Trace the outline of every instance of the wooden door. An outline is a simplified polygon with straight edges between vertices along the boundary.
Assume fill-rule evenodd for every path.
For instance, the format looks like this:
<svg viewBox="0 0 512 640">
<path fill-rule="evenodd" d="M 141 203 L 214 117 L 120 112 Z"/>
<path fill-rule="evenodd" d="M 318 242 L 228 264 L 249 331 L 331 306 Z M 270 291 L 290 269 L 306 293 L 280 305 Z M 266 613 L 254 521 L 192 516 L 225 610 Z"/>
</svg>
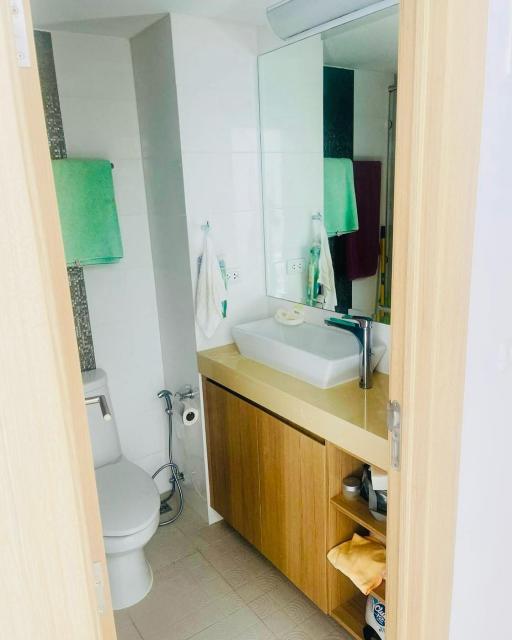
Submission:
<svg viewBox="0 0 512 640">
<path fill-rule="evenodd" d="M 210 482 L 211 506 L 246 539 L 259 549 L 261 544 L 259 476 L 258 469 L 258 440 L 257 421 L 258 409 L 212 382 L 205 381 L 205 402 L 207 414 L 207 433 Z"/>
<path fill-rule="evenodd" d="M 319 442 L 263 411 L 258 411 L 259 468 L 260 472 L 262 552 L 299 588 L 323 610 L 327 612 L 327 591 L 325 543 L 327 507 L 325 446 Z"/>
<path fill-rule="evenodd" d="M 18 6 L 17 23 L 21 33 L 25 31 L 28 54 L 23 67 L 18 64 L 11 2 L 0 2 L 0 190 L 2 229 L 0 236 L 0 486 L 1 594 L 0 603 L 1 637 L 16 640 L 35 638 L 42 640 L 103 640 L 115 638 L 100 518 L 68 283 L 44 118 L 28 2 L 24 2 L 24 14 Z"/>
<path fill-rule="evenodd" d="M 474 219 L 480 150 L 482 99 L 484 87 L 488 0 L 468 1 L 407 0 L 400 2 L 400 19 L 393 259 L 390 399 L 400 402 L 402 413 L 400 465 L 389 473 L 387 554 L 386 637 L 390 640 L 448 638 L 449 631 L 460 439 L 465 373 L 466 336 Z"/>
</svg>

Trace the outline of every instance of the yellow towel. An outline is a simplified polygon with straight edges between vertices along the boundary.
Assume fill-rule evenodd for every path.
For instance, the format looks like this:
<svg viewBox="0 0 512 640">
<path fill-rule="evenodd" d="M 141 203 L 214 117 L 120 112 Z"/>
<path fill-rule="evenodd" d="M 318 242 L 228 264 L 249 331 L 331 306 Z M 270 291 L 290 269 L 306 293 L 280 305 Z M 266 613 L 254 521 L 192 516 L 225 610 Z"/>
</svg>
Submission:
<svg viewBox="0 0 512 640">
<path fill-rule="evenodd" d="M 386 564 L 386 547 L 370 537 L 366 538 L 354 533 L 352 540 L 343 543 L 330 550 L 327 556 L 332 565 L 344 574 L 366 595 L 381 584 L 385 576 Z"/>
</svg>

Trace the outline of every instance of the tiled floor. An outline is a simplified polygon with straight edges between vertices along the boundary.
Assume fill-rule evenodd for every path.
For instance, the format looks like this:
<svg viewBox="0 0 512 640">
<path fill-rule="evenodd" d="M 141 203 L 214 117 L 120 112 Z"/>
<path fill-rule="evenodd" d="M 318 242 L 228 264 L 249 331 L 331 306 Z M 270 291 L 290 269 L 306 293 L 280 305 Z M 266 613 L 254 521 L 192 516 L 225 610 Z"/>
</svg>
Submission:
<svg viewBox="0 0 512 640">
<path fill-rule="evenodd" d="M 340 640 L 349 638 L 341 628 L 317 608 L 278 571 L 223 521 L 209 527 L 190 509 L 185 509 L 184 514 L 175 524 L 160 528 L 146 549 L 148 558 L 154 571 L 154 585 L 149 595 L 139 604 L 115 614 L 118 640 L 263 640 Z"/>
</svg>

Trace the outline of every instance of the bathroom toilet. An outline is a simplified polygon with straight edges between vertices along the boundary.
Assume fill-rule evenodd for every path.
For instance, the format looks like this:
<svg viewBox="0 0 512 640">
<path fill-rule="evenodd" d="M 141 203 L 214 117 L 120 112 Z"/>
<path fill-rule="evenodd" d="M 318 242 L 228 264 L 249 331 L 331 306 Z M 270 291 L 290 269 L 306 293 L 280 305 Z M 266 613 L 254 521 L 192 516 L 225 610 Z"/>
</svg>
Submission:
<svg viewBox="0 0 512 640">
<path fill-rule="evenodd" d="M 94 400 L 86 406 L 93 453 L 97 487 L 113 608 L 117 610 L 131 606 L 143 599 L 151 589 L 153 578 L 151 567 L 145 557 L 144 548 L 157 530 L 159 522 L 160 496 L 154 481 L 146 472 L 123 457 L 109 393 L 106 374 L 102 369 L 82 373 L 85 398 Z M 103 414 L 105 407 L 110 411 L 106 421 Z M 107 405 L 101 406 L 99 400 L 103 395 Z"/>
</svg>

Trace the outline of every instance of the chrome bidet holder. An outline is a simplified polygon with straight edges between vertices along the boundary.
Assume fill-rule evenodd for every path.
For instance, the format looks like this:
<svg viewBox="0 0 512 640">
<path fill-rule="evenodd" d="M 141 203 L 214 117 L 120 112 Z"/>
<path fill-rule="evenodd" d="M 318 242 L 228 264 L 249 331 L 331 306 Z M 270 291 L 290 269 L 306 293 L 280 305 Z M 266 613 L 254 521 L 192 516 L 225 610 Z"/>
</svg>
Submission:
<svg viewBox="0 0 512 640">
<path fill-rule="evenodd" d="M 159 392 L 158 391 L 157 397 L 161 399 L 163 398 L 165 400 L 166 406 L 165 412 L 166 412 L 168 416 L 172 415 L 173 410 L 172 403 L 172 392 L 166 389 L 164 389 Z"/>
<path fill-rule="evenodd" d="M 186 385 L 174 394 L 172 392 L 166 389 L 161 390 L 157 395 L 159 399 L 164 399 L 166 403 L 166 407 L 165 411 L 170 416 L 173 412 L 172 397 L 182 402 L 186 399 L 192 399 L 196 397 L 199 393 L 199 388 L 193 388 L 192 385 Z"/>
</svg>

